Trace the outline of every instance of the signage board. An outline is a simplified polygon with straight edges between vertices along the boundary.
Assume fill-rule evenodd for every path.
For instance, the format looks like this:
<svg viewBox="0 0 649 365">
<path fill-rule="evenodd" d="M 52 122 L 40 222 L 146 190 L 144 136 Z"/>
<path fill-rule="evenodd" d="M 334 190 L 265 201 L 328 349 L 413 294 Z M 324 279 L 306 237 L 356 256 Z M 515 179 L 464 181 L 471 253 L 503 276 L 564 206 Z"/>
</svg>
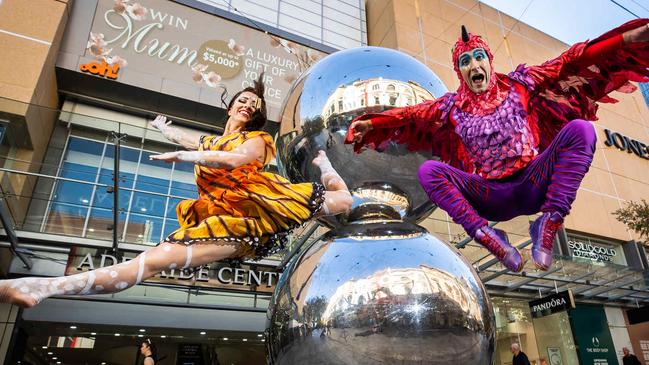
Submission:
<svg viewBox="0 0 649 365">
<path fill-rule="evenodd" d="M 95 75 L 105 77 L 109 79 L 116 79 L 119 71 L 119 65 L 117 64 L 110 65 L 104 61 L 100 62 L 92 62 L 81 64 L 79 68 L 82 72 L 86 72 Z"/>
<path fill-rule="evenodd" d="M 642 142 L 631 138 L 620 133 L 605 129 L 604 131 L 606 136 L 605 145 L 608 146 L 614 146 L 619 150 L 634 154 L 638 157 L 645 159 L 649 159 L 649 146 Z"/>
<path fill-rule="evenodd" d="M 618 360 L 605 312 L 603 306 L 580 305 L 570 312 L 570 319 L 574 336 L 578 351 L 579 363 L 583 365 L 618 365 Z"/>
<path fill-rule="evenodd" d="M 571 234 L 567 234 L 570 255 L 574 258 L 603 263 L 610 263 L 627 266 L 627 263 L 622 245 L 616 243 L 579 236 Z"/>
<path fill-rule="evenodd" d="M 204 364 L 201 344 L 188 344 L 184 343 L 178 345 L 178 351 L 176 365 L 202 365 Z"/>
<path fill-rule="evenodd" d="M 548 364 L 551 365 L 563 365 L 563 363 L 560 348 L 556 347 L 549 347 L 547 348 L 548 356 Z"/>
<path fill-rule="evenodd" d="M 117 66 L 123 74 L 115 81 L 215 106 L 222 107 L 222 99 L 227 102 L 238 91 L 251 85 L 263 71 L 268 114 L 270 120 L 279 121 L 280 108 L 293 81 L 310 66 L 326 55 L 325 53 L 235 22 L 172 1 L 140 0 L 127 2 L 110 0 L 99 0 L 93 18 L 88 20 L 90 32 L 84 35 L 83 54 L 79 54 L 80 64 L 95 62 L 100 64 L 106 63 L 108 69 Z M 68 35 L 69 39 L 77 39 L 78 35 Z M 90 71 L 85 70 L 75 67 L 75 72 Z M 78 44 L 76 52 L 81 52 L 82 46 Z M 72 65 L 62 65 L 68 69 Z"/>
<path fill-rule="evenodd" d="M 533 318 L 538 318 L 575 308 L 575 301 L 571 290 L 564 291 L 554 294 L 529 302 L 530 310 Z"/>
<path fill-rule="evenodd" d="M 144 282 L 194 286 L 200 287 L 229 289 L 243 291 L 250 291 L 266 293 L 272 293 L 281 272 L 274 266 L 244 264 L 236 268 L 224 263 L 215 262 L 211 264 L 201 266 L 192 270 L 168 269 Z M 115 256 L 100 252 L 94 249 L 75 247 L 72 251 L 66 269 L 66 275 L 71 275 L 84 271 L 96 269 L 116 264 L 123 261 L 133 259 L 136 255 L 132 253 L 126 253 L 123 259 L 119 261 Z"/>
</svg>

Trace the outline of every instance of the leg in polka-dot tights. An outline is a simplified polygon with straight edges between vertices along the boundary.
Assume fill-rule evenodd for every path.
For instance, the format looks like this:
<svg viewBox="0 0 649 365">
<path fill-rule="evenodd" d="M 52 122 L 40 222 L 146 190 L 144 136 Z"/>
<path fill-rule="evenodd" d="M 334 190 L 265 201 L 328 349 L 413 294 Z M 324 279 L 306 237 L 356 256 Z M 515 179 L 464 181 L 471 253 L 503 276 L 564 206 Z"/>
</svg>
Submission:
<svg viewBox="0 0 649 365">
<path fill-rule="evenodd" d="M 189 246 L 167 243 L 163 243 L 141 254 L 129 261 L 107 267 L 68 276 L 51 278 L 23 278 L 0 281 L 0 302 L 8 302 L 24 307 L 30 307 L 53 295 L 81 295 L 115 293 L 126 289 L 164 270 L 170 269 L 195 267 L 231 257 L 237 251 L 238 243 L 234 242 L 214 241 Z"/>
</svg>

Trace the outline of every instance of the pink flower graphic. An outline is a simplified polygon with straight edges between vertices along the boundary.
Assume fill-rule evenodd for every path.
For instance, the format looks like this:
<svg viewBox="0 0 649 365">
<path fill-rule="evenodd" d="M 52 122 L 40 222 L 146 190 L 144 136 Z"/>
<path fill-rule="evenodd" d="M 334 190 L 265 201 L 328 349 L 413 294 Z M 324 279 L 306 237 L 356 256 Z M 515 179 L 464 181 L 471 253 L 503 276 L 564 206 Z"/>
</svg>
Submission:
<svg viewBox="0 0 649 365">
<path fill-rule="evenodd" d="M 131 0 L 114 0 L 115 2 L 113 9 L 116 13 L 122 14 L 125 12 L 133 19 L 138 21 L 146 19 L 146 9 L 140 4 L 136 2 L 130 4 Z"/>
<path fill-rule="evenodd" d="M 286 44 L 287 48 L 294 52 L 292 53 L 297 53 L 298 49 L 298 45 L 296 43 L 289 41 Z"/>
<path fill-rule="evenodd" d="M 123 58 L 119 56 L 111 56 L 105 58 L 106 62 L 111 65 L 115 64 L 119 65 L 120 68 L 123 68 L 127 66 L 128 64 L 128 62 Z"/>
<path fill-rule="evenodd" d="M 310 49 L 307 49 L 306 52 L 308 59 L 309 63 L 312 64 L 320 60 L 321 56 L 314 51 Z"/>
<path fill-rule="evenodd" d="M 293 74 L 286 74 L 288 75 L 284 76 L 284 80 L 288 83 L 291 84 L 296 80 L 296 76 Z"/>
<path fill-rule="evenodd" d="M 141 4 L 137 3 L 134 3 L 126 6 L 126 11 L 128 14 L 132 19 L 140 21 L 145 19 L 146 17 L 146 8 L 144 8 Z"/>
<path fill-rule="evenodd" d="M 128 0 L 114 0 L 115 4 L 113 10 L 118 13 L 120 14 L 127 10 L 126 9 L 126 8 Z"/>
<path fill-rule="evenodd" d="M 209 66 L 198 63 L 191 66 L 192 72 L 192 78 L 197 84 L 201 84 L 204 80 L 208 87 L 215 88 L 219 86 L 222 79 L 220 75 L 213 71 L 206 72 L 208 67 Z"/>
<path fill-rule="evenodd" d="M 203 77 L 206 83 L 209 87 L 217 87 L 221 80 L 221 76 L 213 71 L 208 72 L 210 73 L 204 74 L 203 73 Z"/>
<path fill-rule="evenodd" d="M 238 45 L 234 39 L 230 39 L 228 45 L 229 49 L 231 49 L 237 56 L 241 56 L 244 54 L 245 48 L 245 47 L 239 44 Z"/>
<path fill-rule="evenodd" d="M 94 57 L 98 58 L 102 58 L 109 54 L 113 49 L 105 49 L 106 44 L 103 33 L 96 33 L 90 32 L 90 38 L 87 44 L 87 49 Z"/>
<path fill-rule="evenodd" d="M 201 83 L 203 80 L 203 74 L 207 68 L 207 65 L 203 65 L 203 64 L 198 63 L 193 65 L 192 66 L 192 79 L 197 83 Z"/>
</svg>

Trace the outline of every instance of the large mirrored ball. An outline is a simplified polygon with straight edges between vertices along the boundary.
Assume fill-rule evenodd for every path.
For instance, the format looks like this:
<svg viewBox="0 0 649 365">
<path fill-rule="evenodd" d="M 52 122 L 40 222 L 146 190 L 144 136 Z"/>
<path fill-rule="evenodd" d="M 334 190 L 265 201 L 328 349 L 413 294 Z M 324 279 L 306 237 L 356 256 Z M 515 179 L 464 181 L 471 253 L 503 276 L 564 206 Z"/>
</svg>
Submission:
<svg viewBox="0 0 649 365">
<path fill-rule="evenodd" d="M 432 156 L 426 152 L 410 152 L 405 145 L 390 144 L 384 151 L 364 150 L 360 154 L 354 153 L 352 145 L 343 144 L 351 121 L 356 117 L 366 113 L 378 113 L 392 108 L 414 105 L 443 95 L 447 90 L 442 82 L 431 70 L 411 56 L 391 49 L 376 47 L 361 47 L 338 52 L 324 58 L 303 74 L 293 85 L 282 108 L 280 129 L 277 142 L 278 164 L 281 172 L 294 181 L 320 181 L 320 170 L 310 163 L 320 150 L 324 150 L 332 163 L 352 192 L 354 199 L 353 211 L 348 215 L 340 215 L 337 222 L 331 218 L 326 222 L 335 226 L 360 218 L 398 218 L 416 222 L 429 215 L 433 207 L 417 179 L 418 166 Z"/>
<path fill-rule="evenodd" d="M 454 364 L 491 365 L 494 351 L 495 325 L 492 308 L 484 287 L 469 262 L 454 248 L 426 232 L 423 228 L 407 223 L 352 224 L 326 234 L 290 262 L 280 279 L 268 310 L 267 333 L 267 347 L 270 364 L 357 365 L 394 364 L 447 365 Z"/>
</svg>

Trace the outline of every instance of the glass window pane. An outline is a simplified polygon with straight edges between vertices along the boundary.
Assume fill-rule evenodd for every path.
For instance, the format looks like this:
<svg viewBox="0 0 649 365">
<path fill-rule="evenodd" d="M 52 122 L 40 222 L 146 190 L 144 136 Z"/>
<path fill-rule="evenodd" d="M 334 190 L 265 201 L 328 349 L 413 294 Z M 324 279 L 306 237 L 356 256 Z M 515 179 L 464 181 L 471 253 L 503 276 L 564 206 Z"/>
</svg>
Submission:
<svg viewBox="0 0 649 365">
<path fill-rule="evenodd" d="M 179 228 L 181 227 L 176 219 L 166 219 L 165 221 L 165 225 L 163 234 L 163 238 L 166 237 Z"/>
<path fill-rule="evenodd" d="M 176 219 L 165 219 L 165 229 L 162 235 L 163 238 L 168 236 L 174 231 L 181 227 L 179 223 L 178 225 L 178 220 Z"/>
<path fill-rule="evenodd" d="M 197 198 L 197 189 L 195 185 L 194 172 L 194 165 L 187 163 L 176 163 L 173 175 L 171 187 L 171 195 L 187 198 Z"/>
<path fill-rule="evenodd" d="M 112 240 L 113 234 L 111 227 L 113 223 L 113 214 L 111 209 L 103 209 L 93 208 L 90 214 L 90 218 L 88 222 L 88 228 L 86 233 L 86 237 L 93 238 Z M 121 240 L 121 233 L 123 229 L 126 216 L 124 212 L 120 212 L 118 226 L 118 236 Z"/>
<path fill-rule="evenodd" d="M 131 204 L 131 212 L 140 214 L 144 214 L 159 217 L 163 217 L 165 213 L 165 209 L 166 197 L 159 195 L 149 194 L 136 192 L 133 196 L 133 200 Z"/>
<path fill-rule="evenodd" d="M 49 233 L 54 233 L 75 236 L 81 236 L 88 208 L 78 205 L 69 205 L 57 203 L 53 203 L 50 208 L 45 231 Z"/>
<path fill-rule="evenodd" d="M 86 166 L 94 168 L 94 169 L 90 171 L 95 173 L 99 164 L 104 147 L 104 144 L 100 142 L 83 139 L 75 137 L 70 137 L 64 159 L 64 161 L 72 164 Z M 90 178 L 74 177 L 83 180 L 90 181 Z"/>
<path fill-rule="evenodd" d="M 86 165 L 82 163 L 76 158 L 79 154 L 75 153 L 68 156 L 69 157 L 74 157 L 69 160 L 65 160 L 61 166 L 61 170 L 59 172 L 59 176 L 72 179 L 86 181 L 90 182 L 94 182 L 96 178 L 98 170 L 98 160 L 96 165 Z M 84 162 L 91 162 L 89 161 L 81 161 Z"/>
<path fill-rule="evenodd" d="M 171 171 L 172 165 L 161 161 L 157 161 L 149 160 L 149 156 L 153 153 L 142 151 L 141 160 L 137 178 L 136 189 L 162 193 L 166 194 L 168 192 L 169 182 L 171 178 Z"/>
<path fill-rule="evenodd" d="M 59 180 L 55 186 L 52 198 L 53 202 L 51 206 L 45 229 L 47 232 L 64 234 L 81 235 L 91 198 L 94 183 L 103 151 L 103 143 L 74 137 L 70 137 L 65 154 L 63 163 L 59 172 L 60 177 L 84 181 L 88 181 L 88 184 Z M 70 205 L 59 203 L 66 203 Z"/>
<path fill-rule="evenodd" d="M 170 219 L 177 220 L 176 208 L 181 199 L 173 198 L 169 198 L 169 203 L 167 207 L 165 217 Z"/>
<path fill-rule="evenodd" d="M 167 179 L 163 179 L 142 175 L 141 169 L 138 175 L 136 184 L 135 189 L 140 190 L 160 193 L 166 195 L 168 192 L 170 182 L 168 178 Z"/>
<path fill-rule="evenodd" d="M 134 178 L 139 159 L 140 151 L 132 148 L 124 147 L 120 147 L 120 164 L 119 168 L 121 177 L 120 186 L 132 188 L 133 186 Z M 114 145 L 108 143 L 106 150 L 106 154 L 102 166 L 102 178 L 108 177 L 111 180 L 109 184 L 112 184 L 112 172 L 114 165 Z M 105 170 L 109 170 L 107 176 Z"/>
<path fill-rule="evenodd" d="M 125 240 L 126 242 L 135 243 L 150 244 L 155 245 L 161 240 L 162 223 L 164 221 L 160 218 L 137 214 L 130 214 Z"/>
<path fill-rule="evenodd" d="M 86 184 L 62 180 L 57 183 L 52 199 L 55 201 L 76 204 L 88 205 L 90 203 L 93 187 L 91 183 Z M 96 175 L 97 168 L 95 167 L 93 172 L 91 167 L 76 164 L 64 163 L 61 176 L 63 177 L 72 178 L 94 182 Z"/>
<path fill-rule="evenodd" d="M 193 184 L 187 184 L 175 181 L 172 181 L 172 186 L 170 191 L 170 195 L 176 197 L 180 197 L 190 199 L 196 199 L 198 196 L 197 187 Z"/>
<path fill-rule="evenodd" d="M 98 187 L 95 193 L 95 197 L 93 202 L 93 206 L 108 209 L 112 209 L 113 205 L 113 194 L 109 192 L 106 187 Z M 125 186 L 124 187 L 120 181 L 119 204 L 119 208 L 123 210 L 127 210 L 132 191 L 124 190 Z M 99 183 L 108 185 L 111 188 L 113 184 L 112 169 L 110 170 L 102 168 L 100 174 Z M 130 176 L 132 182 L 132 174 L 127 174 Z M 125 174 L 120 174 L 124 176 Z"/>
</svg>

